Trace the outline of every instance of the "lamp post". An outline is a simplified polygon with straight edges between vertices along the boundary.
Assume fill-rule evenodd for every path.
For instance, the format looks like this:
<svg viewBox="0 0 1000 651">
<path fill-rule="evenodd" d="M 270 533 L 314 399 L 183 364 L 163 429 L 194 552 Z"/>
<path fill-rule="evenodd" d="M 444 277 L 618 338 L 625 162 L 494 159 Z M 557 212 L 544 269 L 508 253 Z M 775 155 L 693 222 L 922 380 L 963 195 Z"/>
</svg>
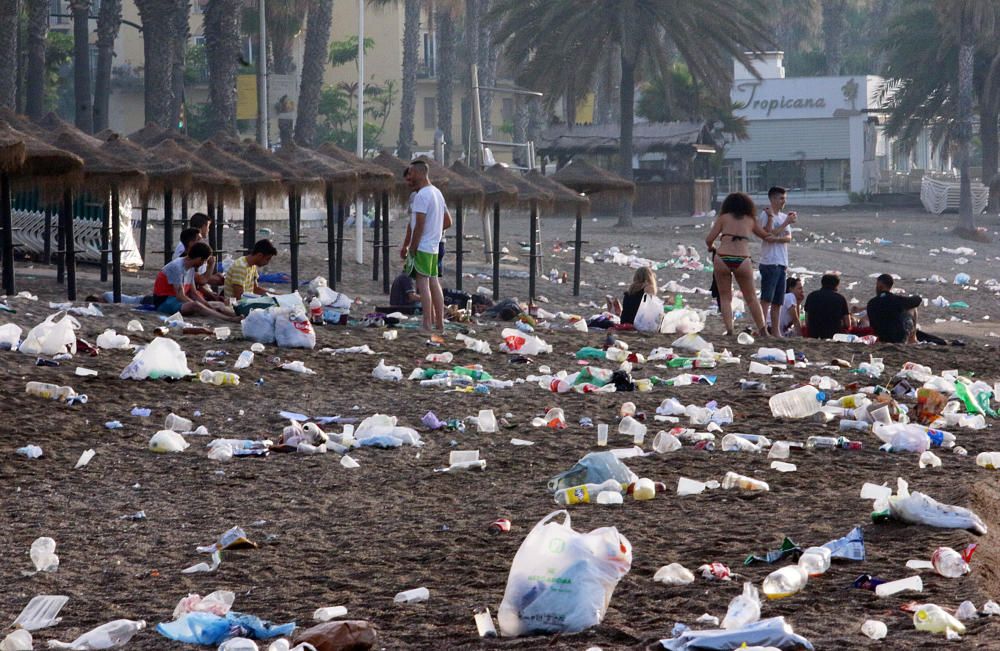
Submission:
<svg viewBox="0 0 1000 651">
<path fill-rule="evenodd" d="M 268 125 L 268 105 L 266 27 L 266 0 L 258 0 L 259 20 L 259 38 L 257 66 L 258 106 L 258 143 L 265 148 L 269 148 Z"/>
<path fill-rule="evenodd" d="M 364 101 L 363 97 L 365 80 L 364 73 L 364 19 L 365 13 L 364 8 L 365 0 L 358 0 L 358 64 L 357 117 L 358 123 L 356 145 L 356 155 L 360 158 L 364 158 Z M 358 197 L 355 207 L 355 251 L 356 263 L 362 264 L 364 256 L 363 221 L 363 201 Z"/>
</svg>

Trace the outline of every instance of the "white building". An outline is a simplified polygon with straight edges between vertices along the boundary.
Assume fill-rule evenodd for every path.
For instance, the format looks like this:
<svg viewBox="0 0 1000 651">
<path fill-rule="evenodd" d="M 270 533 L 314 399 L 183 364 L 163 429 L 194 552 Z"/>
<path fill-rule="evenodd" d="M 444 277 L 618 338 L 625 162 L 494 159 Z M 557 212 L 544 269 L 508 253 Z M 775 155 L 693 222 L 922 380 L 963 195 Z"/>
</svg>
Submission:
<svg viewBox="0 0 1000 651">
<path fill-rule="evenodd" d="M 769 186 L 789 187 L 796 205 L 846 205 L 852 193 L 873 193 L 877 191 L 881 171 L 895 167 L 890 145 L 878 125 L 877 94 L 883 78 L 871 75 L 785 78 L 782 52 L 768 52 L 755 66 L 761 78 L 757 78 L 738 62 L 734 62 L 734 79 L 731 95 L 732 101 L 741 107 L 733 113 L 748 120 L 749 139 L 727 143 L 725 151 L 725 163 L 717 179 L 717 193 L 721 197 L 732 191 L 746 191 L 756 200 L 765 198 Z M 908 157 L 897 165 L 907 170 Z"/>
</svg>

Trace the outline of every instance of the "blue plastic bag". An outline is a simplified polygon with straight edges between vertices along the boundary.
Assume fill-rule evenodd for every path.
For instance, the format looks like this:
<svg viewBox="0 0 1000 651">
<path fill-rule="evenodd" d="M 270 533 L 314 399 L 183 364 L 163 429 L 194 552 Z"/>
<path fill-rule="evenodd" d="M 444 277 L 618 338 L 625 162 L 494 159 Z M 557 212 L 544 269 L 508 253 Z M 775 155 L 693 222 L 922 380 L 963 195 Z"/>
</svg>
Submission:
<svg viewBox="0 0 1000 651">
<path fill-rule="evenodd" d="M 224 617 L 204 612 L 191 612 L 183 615 L 175 621 L 157 624 L 156 631 L 171 640 L 192 644 L 217 646 L 227 639 L 233 637 L 245 637 L 263 639 L 281 636 L 291 636 L 295 628 L 295 622 L 279 625 L 274 625 L 255 616 L 231 611 Z"/>
</svg>

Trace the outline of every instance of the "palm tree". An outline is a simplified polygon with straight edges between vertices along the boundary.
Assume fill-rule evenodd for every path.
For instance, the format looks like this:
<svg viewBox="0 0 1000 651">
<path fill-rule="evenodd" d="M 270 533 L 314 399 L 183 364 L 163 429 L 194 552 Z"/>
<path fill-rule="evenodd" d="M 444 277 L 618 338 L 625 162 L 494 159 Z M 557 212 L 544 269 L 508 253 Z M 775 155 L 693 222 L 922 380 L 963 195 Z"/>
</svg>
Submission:
<svg viewBox="0 0 1000 651">
<path fill-rule="evenodd" d="M 175 26 L 174 13 L 178 2 L 184 0 L 135 0 L 143 26 L 144 70 L 144 108 L 145 122 L 156 124 L 163 128 L 170 128 L 176 124 L 171 113 L 171 108 L 174 104 L 173 71 L 173 49 L 170 45 L 174 39 Z"/>
<path fill-rule="evenodd" d="M 89 20 L 90 0 L 70 0 L 70 10 L 73 17 L 74 73 L 75 125 L 86 133 L 91 133 L 93 129 L 89 35 Z"/>
<path fill-rule="evenodd" d="M 276 75 L 291 75 L 294 71 L 294 41 L 302 29 L 305 15 L 309 8 L 309 0 L 284 0 L 280 2 L 272 1 L 266 3 L 267 34 L 273 62 L 272 72 Z M 281 144 L 291 144 L 293 140 L 293 120 L 279 117 L 278 121 Z M 248 11 L 244 18 L 244 22 L 252 33 L 260 29 L 257 23 L 258 11 Z M 325 61 L 325 56 L 321 53 L 321 60 Z"/>
<path fill-rule="evenodd" d="M 492 8 L 491 0 L 478 0 L 480 4 L 479 9 L 480 19 L 478 25 L 479 34 L 478 67 L 480 85 L 486 87 L 495 87 L 498 60 L 499 56 L 499 48 L 493 39 L 496 17 L 490 13 Z M 484 137 L 490 138 L 494 135 L 492 122 L 493 92 L 480 91 L 481 113 Z"/>
<path fill-rule="evenodd" d="M 0 0 L 0 107 L 15 108 L 17 92 L 18 64 L 18 49 L 17 36 L 19 28 L 19 0 Z"/>
<path fill-rule="evenodd" d="M 237 67 L 241 49 L 241 0 L 209 0 L 205 9 L 204 22 L 205 46 L 209 72 L 209 96 L 214 131 L 236 135 L 236 83 Z"/>
<path fill-rule="evenodd" d="M 665 74 L 673 46 L 697 82 L 720 94 L 727 92 L 731 79 L 733 58 L 752 69 L 751 51 L 758 51 L 772 42 L 765 20 L 767 13 L 763 0 L 701 0 L 695 3 L 684 0 L 496 0 L 495 14 L 499 20 L 495 39 L 504 45 L 510 60 L 524 62 L 524 79 L 536 87 L 565 89 L 565 78 L 572 76 L 577 87 L 589 87 L 600 65 L 601 53 L 615 47 L 620 48 L 621 81 L 619 94 L 620 114 L 619 156 L 622 176 L 633 179 L 633 134 L 635 94 L 638 68 L 643 65 Z M 632 216 L 631 201 L 626 201 L 618 225 L 630 227 Z"/>
<path fill-rule="evenodd" d="M 397 146 L 397 156 L 405 160 L 411 157 L 414 138 L 414 119 L 416 107 L 416 92 L 417 70 L 419 55 L 419 35 L 422 0 L 404 0 L 404 25 L 402 59 L 402 78 L 400 102 L 400 125 Z"/>
<path fill-rule="evenodd" d="M 27 0 L 27 43 L 26 52 L 27 56 L 26 65 L 26 102 L 25 111 L 28 116 L 34 119 L 41 118 L 45 111 L 46 47 L 48 31 L 49 0 Z M 5 91 L 2 97 L 10 97 Z"/>
<path fill-rule="evenodd" d="M 117 36 L 121 22 L 122 0 L 103 0 L 99 8 L 97 26 L 97 61 L 94 90 L 93 123 L 94 132 L 103 130 L 108 127 L 108 116 L 112 60 L 115 40 Z"/>
<path fill-rule="evenodd" d="M 479 44 L 479 32 L 478 25 L 480 21 L 479 0 L 464 0 L 464 10 L 463 33 L 464 51 L 459 59 L 464 62 L 461 78 L 465 81 L 466 97 L 462 105 L 462 124 L 471 126 L 473 119 L 473 106 L 474 100 L 472 88 L 471 63 L 478 62 Z M 470 155 L 469 164 L 474 166 L 479 158 L 479 152 L 468 143 L 469 126 L 463 130 L 462 141 Z"/>
<path fill-rule="evenodd" d="M 840 75 L 843 62 L 843 54 L 844 34 L 846 23 L 847 0 L 822 0 L 822 22 L 826 61 L 826 74 L 833 76 Z"/>
<path fill-rule="evenodd" d="M 455 26 L 456 15 L 459 7 L 458 3 L 439 1 L 436 5 L 434 18 L 435 22 L 437 63 L 436 71 L 437 77 L 437 126 L 444 135 L 444 164 L 450 164 L 451 160 L 453 132 L 453 104 L 457 38 Z"/>
<path fill-rule="evenodd" d="M 317 119 L 322 88 L 323 77 L 328 57 L 328 48 L 332 18 L 333 0 L 312 0 L 309 4 L 298 106 L 295 127 L 295 141 L 302 146 L 314 146 Z"/>
<path fill-rule="evenodd" d="M 172 11 L 173 21 L 173 33 L 171 57 L 171 72 L 172 100 L 169 110 L 169 128 L 177 129 L 180 121 L 182 105 L 185 101 L 184 83 L 185 79 L 185 65 L 188 41 L 190 36 L 190 0 L 176 0 Z"/>
</svg>

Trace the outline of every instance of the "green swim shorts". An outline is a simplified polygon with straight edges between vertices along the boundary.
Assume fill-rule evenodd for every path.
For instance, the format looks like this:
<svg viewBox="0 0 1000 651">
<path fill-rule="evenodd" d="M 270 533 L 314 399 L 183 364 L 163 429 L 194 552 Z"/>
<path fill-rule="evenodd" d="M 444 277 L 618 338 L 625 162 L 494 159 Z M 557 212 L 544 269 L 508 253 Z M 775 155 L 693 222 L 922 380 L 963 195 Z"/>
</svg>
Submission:
<svg viewBox="0 0 1000 651">
<path fill-rule="evenodd" d="M 438 263 L 438 254 L 434 253 L 430 253 L 418 250 L 415 255 L 409 254 L 406 259 L 404 269 L 407 274 L 411 276 L 419 275 L 429 277 L 437 277 Z"/>
</svg>

